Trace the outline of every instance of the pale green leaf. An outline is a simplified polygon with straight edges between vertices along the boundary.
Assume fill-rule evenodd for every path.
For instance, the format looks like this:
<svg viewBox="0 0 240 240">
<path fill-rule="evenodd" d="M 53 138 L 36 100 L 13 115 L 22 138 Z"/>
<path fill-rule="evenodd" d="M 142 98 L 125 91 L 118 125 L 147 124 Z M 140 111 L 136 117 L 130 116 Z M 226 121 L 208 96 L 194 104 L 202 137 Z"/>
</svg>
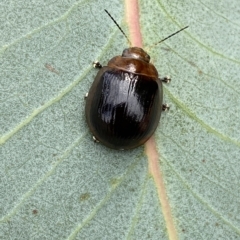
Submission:
<svg viewBox="0 0 240 240">
<path fill-rule="evenodd" d="M 142 147 L 129 151 L 115 151 L 93 142 L 85 121 L 84 110 L 84 96 L 93 81 L 96 71 L 92 66 L 92 62 L 97 59 L 105 65 L 111 57 L 120 54 L 128 44 L 118 29 L 103 10 L 107 8 L 124 30 L 128 33 L 124 15 L 124 2 L 116 0 L 110 1 L 36 1 L 27 2 L 14 0 L 0 2 L 0 180 L 0 239 L 163 239 L 169 239 L 162 207 L 159 201 L 156 185 L 153 178 L 149 175 L 148 160 Z M 194 1 L 141 1 L 140 6 L 142 34 L 145 46 L 149 46 L 188 24 L 187 30 L 150 49 L 149 53 L 161 76 L 171 75 L 173 81 L 164 87 L 164 101 L 170 104 L 170 111 L 162 115 L 161 122 L 155 135 L 160 156 L 159 163 L 163 175 L 175 225 L 179 239 L 225 239 L 240 239 L 240 205 L 239 201 L 240 157 L 240 123 L 239 118 L 240 94 L 240 44 L 240 6 L 238 1 Z"/>
</svg>

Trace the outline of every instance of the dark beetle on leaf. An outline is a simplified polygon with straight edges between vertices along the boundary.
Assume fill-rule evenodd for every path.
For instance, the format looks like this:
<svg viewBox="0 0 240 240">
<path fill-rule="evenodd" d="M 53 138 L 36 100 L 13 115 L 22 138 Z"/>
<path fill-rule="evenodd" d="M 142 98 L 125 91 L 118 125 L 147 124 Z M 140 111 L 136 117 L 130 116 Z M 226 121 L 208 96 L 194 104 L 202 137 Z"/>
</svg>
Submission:
<svg viewBox="0 0 240 240">
<path fill-rule="evenodd" d="M 163 94 L 162 93 L 162 84 L 158 77 L 158 73 L 155 67 L 149 62 L 150 58 L 141 48 L 134 47 L 124 50 L 122 56 L 117 56 L 110 60 L 107 66 L 101 68 L 98 73 L 90 89 L 86 102 L 86 116 L 89 127 L 95 138 L 108 147 L 118 149 L 129 149 L 137 147 L 147 141 L 154 132 L 158 124 L 160 118 Z"/>
<path fill-rule="evenodd" d="M 106 66 L 102 67 L 99 62 L 95 62 L 94 66 L 100 69 L 86 97 L 86 102 L 85 111 L 87 123 L 93 135 L 94 140 L 100 142 L 110 148 L 122 150 L 135 148 L 145 143 L 154 133 L 158 125 L 160 118 L 162 109 L 164 110 L 168 109 L 168 105 L 162 105 L 163 98 L 162 81 L 169 82 L 170 78 L 166 77 L 162 79 L 159 78 L 158 73 L 154 65 L 150 63 L 150 57 L 143 49 L 136 47 L 132 47 L 124 50 L 121 56 L 117 56 L 111 59 Z M 107 11 L 105 10 L 125 36 L 128 39 L 120 27 Z M 181 31 L 186 27 L 160 41 L 159 43 Z"/>
</svg>

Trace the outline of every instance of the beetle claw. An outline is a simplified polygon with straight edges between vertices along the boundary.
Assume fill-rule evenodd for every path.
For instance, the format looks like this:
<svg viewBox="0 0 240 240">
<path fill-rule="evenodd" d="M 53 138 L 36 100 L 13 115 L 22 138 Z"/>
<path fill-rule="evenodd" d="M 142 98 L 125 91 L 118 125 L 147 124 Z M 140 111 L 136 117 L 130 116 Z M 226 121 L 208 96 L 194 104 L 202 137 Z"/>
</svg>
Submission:
<svg viewBox="0 0 240 240">
<path fill-rule="evenodd" d="M 99 142 L 96 138 L 95 136 L 92 136 L 95 143 L 99 143 Z"/>
<path fill-rule="evenodd" d="M 169 83 L 171 80 L 170 76 L 166 76 L 162 78 L 159 78 L 159 80 L 165 83 Z"/>
<path fill-rule="evenodd" d="M 95 68 L 100 68 L 98 69 L 102 68 L 102 66 L 98 61 L 94 61 L 93 64 L 94 69 Z"/>
<path fill-rule="evenodd" d="M 168 104 L 163 104 L 162 107 L 162 111 L 168 111 L 170 108 Z"/>
</svg>

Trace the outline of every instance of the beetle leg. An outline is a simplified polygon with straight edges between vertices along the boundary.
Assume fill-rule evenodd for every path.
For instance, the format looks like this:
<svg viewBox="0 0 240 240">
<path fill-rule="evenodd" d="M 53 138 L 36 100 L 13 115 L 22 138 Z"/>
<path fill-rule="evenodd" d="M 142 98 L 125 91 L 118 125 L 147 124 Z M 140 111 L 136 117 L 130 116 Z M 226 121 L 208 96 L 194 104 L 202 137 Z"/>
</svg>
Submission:
<svg viewBox="0 0 240 240">
<path fill-rule="evenodd" d="M 92 136 L 95 143 L 99 143 L 99 142 L 96 138 L 95 136 Z"/>
<path fill-rule="evenodd" d="M 88 92 L 87 92 L 84 97 L 85 101 L 86 100 L 88 96 Z"/>
<path fill-rule="evenodd" d="M 162 107 L 162 111 L 168 111 L 170 108 L 168 104 L 163 104 Z"/>
<path fill-rule="evenodd" d="M 170 76 L 164 76 L 166 77 L 159 78 L 159 80 L 165 83 L 169 83 L 171 80 Z"/>
<path fill-rule="evenodd" d="M 102 68 L 102 66 L 98 61 L 94 61 L 93 64 L 94 69 L 95 68 L 100 68 L 98 69 Z"/>
</svg>

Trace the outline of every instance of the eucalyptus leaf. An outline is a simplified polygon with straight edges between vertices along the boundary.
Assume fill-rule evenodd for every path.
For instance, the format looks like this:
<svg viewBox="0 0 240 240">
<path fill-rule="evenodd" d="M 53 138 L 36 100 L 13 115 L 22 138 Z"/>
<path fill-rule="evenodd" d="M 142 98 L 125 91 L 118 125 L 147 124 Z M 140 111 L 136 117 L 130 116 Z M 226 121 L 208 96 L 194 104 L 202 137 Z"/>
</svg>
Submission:
<svg viewBox="0 0 240 240">
<path fill-rule="evenodd" d="M 150 157 L 145 155 L 144 146 L 128 151 L 118 151 L 109 149 L 100 144 L 94 143 L 85 121 L 84 110 L 84 96 L 90 87 L 96 74 L 96 70 L 92 68 L 92 61 L 99 60 L 104 66 L 112 56 L 121 55 L 124 48 L 128 47 L 127 41 L 103 9 L 107 9 L 128 35 L 128 27 L 125 20 L 123 1 L 114 0 L 107 2 L 98 0 L 66 1 L 18 1 L 0 2 L 0 187 L 0 239 L 158 239 L 170 239 L 157 191 L 158 187 L 149 171 L 148 162 Z M 159 156 L 159 167 L 163 175 L 169 202 L 177 233 L 179 239 L 240 239 L 240 205 L 239 198 L 240 160 L 240 123 L 239 119 L 240 91 L 239 71 L 240 6 L 238 0 L 216 1 L 205 0 L 199 1 L 139 1 L 141 28 L 145 47 L 150 46 L 183 27 L 189 25 L 188 29 L 152 48 L 148 52 L 160 75 L 170 75 L 173 81 L 164 87 L 164 101 L 170 105 L 170 111 L 163 114 L 155 136 Z"/>
</svg>

